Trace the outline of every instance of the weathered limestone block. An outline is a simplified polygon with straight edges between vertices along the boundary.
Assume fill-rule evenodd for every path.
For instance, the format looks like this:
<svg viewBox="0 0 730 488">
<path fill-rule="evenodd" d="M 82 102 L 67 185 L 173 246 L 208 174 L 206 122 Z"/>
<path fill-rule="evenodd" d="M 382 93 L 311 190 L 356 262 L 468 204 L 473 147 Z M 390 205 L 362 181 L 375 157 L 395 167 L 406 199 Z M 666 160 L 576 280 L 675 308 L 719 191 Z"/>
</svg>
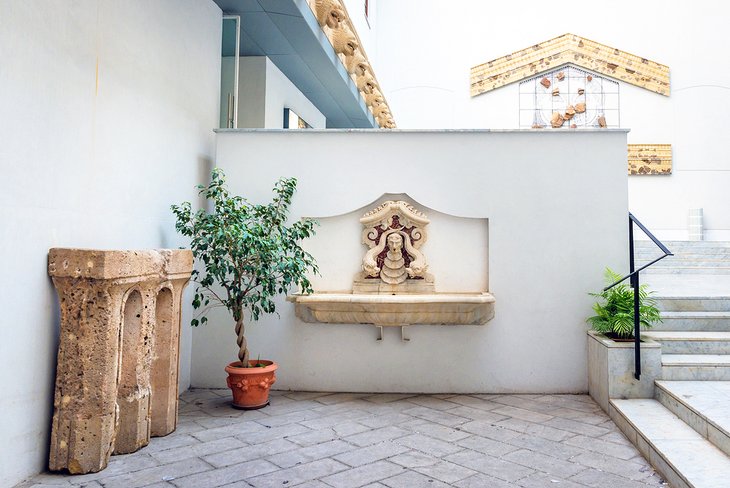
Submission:
<svg viewBox="0 0 730 488">
<path fill-rule="evenodd" d="M 192 270 L 192 253 L 184 250 L 110 251 L 68 249 L 50 249 L 49 254 L 49 272 L 58 293 L 61 313 L 61 325 L 49 464 L 51 470 L 67 470 L 72 473 L 95 472 L 105 468 L 111 454 L 132 452 L 146 445 L 151 435 L 166 435 L 175 429 L 177 414 L 177 378 L 181 296 Z"/>
</svg>

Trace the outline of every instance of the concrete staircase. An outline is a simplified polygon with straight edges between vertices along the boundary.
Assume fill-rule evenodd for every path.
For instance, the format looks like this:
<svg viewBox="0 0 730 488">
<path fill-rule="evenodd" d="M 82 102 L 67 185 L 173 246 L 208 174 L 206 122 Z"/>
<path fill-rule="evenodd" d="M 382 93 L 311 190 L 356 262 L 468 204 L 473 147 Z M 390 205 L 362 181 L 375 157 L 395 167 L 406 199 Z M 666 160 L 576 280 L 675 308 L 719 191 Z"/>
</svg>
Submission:
<svg viewBox="0 0 730 488">
<path fill-rule="evenodd" d="M 660 326 L 641 334 L 660 343 L 662 355 L 661 379 L 655 381 L 655 399 L 611 399 L 609 411 L 612 418 L 624 433 L 674 488 L 730 488 L 730 275 L 730 243 L 704 242 L 669 242 L 666 246 L 678 255 L 660 261 L 661 266 L 641 278 L 662 295 L 658 299 L 664 321 Z M 637 248 L 637 262 L 645 262 L 657 256 L 648 244 L 641 243 Z"/>
<path fill-rule="evenodd" d="M 673 252 L 674 256 L 667 257 L 647 269 L 644 273 L 651 274 L 721 274 L 730 275 L 730 242 L 710 241 L 669 241 L 663 243 Z M 635 241 L 635 258 L 637 263 L 645 263 L 657 258 L 663 253 L 650 241 Z"/>
</svg>

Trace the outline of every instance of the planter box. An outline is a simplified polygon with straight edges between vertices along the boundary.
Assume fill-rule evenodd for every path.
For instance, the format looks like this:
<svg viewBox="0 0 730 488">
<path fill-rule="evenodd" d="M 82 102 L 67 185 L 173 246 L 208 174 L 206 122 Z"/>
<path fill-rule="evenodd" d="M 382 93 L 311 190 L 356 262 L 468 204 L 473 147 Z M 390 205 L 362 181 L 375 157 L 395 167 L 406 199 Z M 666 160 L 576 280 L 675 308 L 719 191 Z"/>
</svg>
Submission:
<svg viewBox="0 0 730 488">
<path fill-rule="evenodd" d="M 654 381 L 661 378 L 661 345 L 649 339 L 643 339 L 641 345 L 641 366 L 642 372 L 640 381 L 634 378 L 634 342 L 617 342 L 594 331 L 588 331 L 588 370 L 589 394 L 601 407 L 604 411 L 609 412 L 609 399 L 654 398 Z"/>
</svg>

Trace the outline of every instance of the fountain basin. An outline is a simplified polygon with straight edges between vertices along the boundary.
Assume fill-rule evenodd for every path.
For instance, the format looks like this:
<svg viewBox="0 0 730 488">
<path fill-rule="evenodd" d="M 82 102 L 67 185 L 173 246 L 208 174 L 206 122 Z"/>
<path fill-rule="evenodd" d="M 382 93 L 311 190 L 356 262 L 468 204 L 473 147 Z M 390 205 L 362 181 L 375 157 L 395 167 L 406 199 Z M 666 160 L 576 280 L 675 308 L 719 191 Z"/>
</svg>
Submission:
<svg viewBox="0 0 730 488">
<path fill-rule="evenodd" d="M 309 295 L 296 294 L 286 298 L 295 304 L 295 312 L 298 318 L 307 323 L 366 324 L 381 326 L 404 326 L 424 324 L 433 325 L 485 325 L 494 315 L 495 296 L 486 292 L 464 293 L 403 294 L 397 295 L 317 292 Z"/>
</svg>

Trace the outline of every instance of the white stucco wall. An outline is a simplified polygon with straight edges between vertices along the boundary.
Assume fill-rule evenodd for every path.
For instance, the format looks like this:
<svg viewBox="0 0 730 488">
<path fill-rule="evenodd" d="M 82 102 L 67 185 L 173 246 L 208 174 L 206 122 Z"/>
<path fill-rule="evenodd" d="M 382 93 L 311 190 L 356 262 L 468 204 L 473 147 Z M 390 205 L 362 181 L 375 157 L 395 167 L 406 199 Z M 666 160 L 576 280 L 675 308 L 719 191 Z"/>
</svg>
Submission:
<svg viewBox="0 0 730 488">
<path fill-rule="evenodd" d="M 359 243 L 361 230 L 357 216 L 385 193 L 407 195 L 434 216 L 428 241 L 437 288 L 459 287 L 458 272 L 466 275 L 460 286 L 477 287 L 486 283 L 484 253 L 475 252 L 485 241 L 475 233 L 443 236 L 460 225 L 472 233 L 475 228 L 449 216 L 468 218 L 481 226 L 488 219 L 488 287 L 496 298 L 496 317 L 485 326 L 412 326 L 410 343 L 401 343 L 398 330 L 386 330 L 385 340 L 377 344 L 375 328 L 365 325 L 304 324 L 294 317 L 293 305 L 279 300 L 280 317 L 268 316 L 247 328 L 252 357 L 272 358 L 281 363 L 276 388 L 335 391 L 470 392 L 586 392 L 586 319 L 593 299 L 586 292 L 601 288 L 603 268 L 627 269 L 627 176 L 618 161 L 624 158 L 626 134 L 621 131 L 566 133 L 507 132 L 339 131 L 220 131 L 217 135 L 217 162 L 227 173 L 231 189 L 255 202 L 269 202 L 272 184 L 281 176 L 295 176 L 300 180 L 290 217 L 323 217 L 321 240 L 308 245 L 324 265 L 316 286 L 335 290 L 351 279 L 365 248 L 353 253 L 353 242 Z M 225 387 L 224 364 L 235 359 L 236 348 L 232 319 L 220 310 L 211 316 L 211 324 L 194 330 L 192 385 Z M 453 270 L 442 257 L 450 252 L 457 263 Z M 473 270 L 466 270 L 463 260 L 474 260 Z M 575 157 L 564 158 L 567 147 Z"/>
<path fill-rule="evenodd" d="M 592 3 L 557 8 L 537 0 L 527 0 L 517 4 L 510 2 L 464 2 L 452 8 L 437 0 L 400 0 L 396 2 L 377 2 L 378 76 L 399 128 L 516 128 L 518 124 L 518 84 L 513 84 L 473 98 L 469 97 L 469 68 L 569 32 L 668 65 L 671 76 L 671 94 L 668 98 L 622 82 L 620 88 L 621 126 L 632 130 L 628 136 L 628 143 L 670 143 L 673 147 L 673 174 L 669 176 L 633 176 L 629 178 L 630 209 L 662 239 L 687 239 L 687 209 L 704 207 L 706 240 L 730 240 L 729 200 L 724 189 L 730 185 L 730 160 L 725 149 L 726 114 L 730 106 L 730 69 L 715 58 L 725 44 L 724 33 L 730 8 L 727 3 L 711 1 L 700 8 L 696 4 L 653 0 L 644 2 Z"/>
<path fill-rule="evenodd" d="M 270 59 L 264 56 L 248 56 L 239 58 L 239 85 L 238 128 L 268 128 L 272 129 L 283 128 L 283 116 L 284 108 L 290 108 L 314 128 L 326 128 L 326 118 L 298 88 L 288 79 Z M 224 58 L 225 63 L 231 58 Z"/>
<path fill-rule="evenodd" d="M 377 66 L 378 46 L 376 41 L 378 29 L 377 26 L 377 16 L 378 10 L 377 5 L 380 0 L 369 0 L 369 5 L 368 16 L 365 15 L 365 0 L 341 0 L 345 7 L 366 53 L 371 63 L 377 71 Z"/>
<path fill-rule="evenodd" d="M 185 242 L 175 234 L 170 204 L 197 198 L 194 186 L 205 179 L 214 154 L 212 129 L 217 125 L 220 70 L 221 11 L 211 2 L 194 0 L 106 1 L 25 0 L 0 3 L 0 172 L 4 184 L 0 197 L 0 253 L 3 257 L 3 272 L 0 278 L 0 352 L 0 486 L 11 486 L 46 467 L 51 420 L 59 318 L 56 294 L 47 273 L 47 250 L 52 247 L 123 249 L 177 247 Z M 180 385 L 185 389 L 189 382 L 190 330 L 183 327 Z M 186 304 L 182 321 L 189 323 L 189 308 Z"/>
</svg>

